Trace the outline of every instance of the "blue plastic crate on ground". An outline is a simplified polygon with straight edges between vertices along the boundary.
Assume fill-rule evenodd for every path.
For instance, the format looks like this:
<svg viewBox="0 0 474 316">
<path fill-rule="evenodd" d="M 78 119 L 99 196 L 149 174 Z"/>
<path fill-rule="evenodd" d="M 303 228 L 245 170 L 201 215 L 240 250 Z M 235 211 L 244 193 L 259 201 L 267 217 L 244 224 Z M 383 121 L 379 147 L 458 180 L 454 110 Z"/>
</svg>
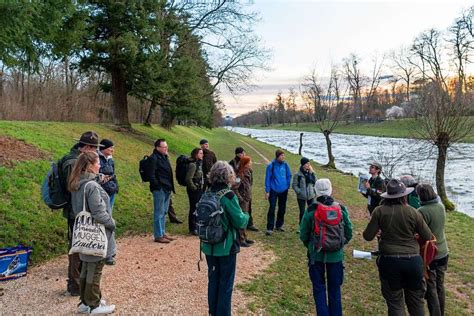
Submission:
<svg viewBox="0 0 474 316">
<path fill-rule="evenodd" d="M 26 275 L 28 266 L 29 258 L 31 251 L 31 247 L 20 246 L 5 248 L 0 249 L 0 281 L 4 281 L 18 278 Z"/>
</svg>

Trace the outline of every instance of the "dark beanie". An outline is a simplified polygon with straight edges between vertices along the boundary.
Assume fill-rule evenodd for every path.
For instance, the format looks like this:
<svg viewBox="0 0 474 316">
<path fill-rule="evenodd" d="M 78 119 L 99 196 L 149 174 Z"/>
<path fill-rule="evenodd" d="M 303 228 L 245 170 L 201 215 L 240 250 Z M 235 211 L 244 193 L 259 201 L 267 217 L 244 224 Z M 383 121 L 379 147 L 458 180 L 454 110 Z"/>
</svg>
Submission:
<svg viewBox="0 0 474 316">
<path fill-rule="evenodd" d="M 209 142 L 205 139 L 201 139 L 199 144 L 202 145 L 207 143 Z"/>
<path fill-rule="evenodd" d="M 305 157 L 304 157 L 302 158 L 301 158 L 300 162 L 301 166 L 305 165 L 307 163 L 311 161 L 307 158 Z"/>
<path fill-rule="evenodd" d="M 244 149 L 241 147 L 237 147 L 235 148 L 235 152 L 236 156 L 238 154 L 240 154 L 244 152 Z"/>
<path fill-rule="evenodd" d="M 100 143 L 102 145 L 100 149 L 103 150 L 111 147 L 115 145 L 113 143 L 111 140 L 107 139 L 102 139 Z"/>
<path fill-rule="evenodd" d="M 283 154 L 284 154 L 284 151 L 280 149 L 277 149 L 275 153 L 275 158 L 277 158 Z"/>
</svg>

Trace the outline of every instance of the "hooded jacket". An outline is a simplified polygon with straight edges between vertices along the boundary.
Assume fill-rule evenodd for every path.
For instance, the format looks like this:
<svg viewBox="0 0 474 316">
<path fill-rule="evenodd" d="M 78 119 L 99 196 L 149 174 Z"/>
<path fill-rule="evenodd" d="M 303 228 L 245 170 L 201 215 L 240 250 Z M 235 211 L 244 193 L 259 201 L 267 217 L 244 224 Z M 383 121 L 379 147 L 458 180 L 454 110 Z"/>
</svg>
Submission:
<svg viewBox="0 0 474 316">
<path fill-rule="evenodd" d="M 90 212 L 93 219 L 97 222 L 105 226 L 107 239 L 108 239 L 107 258 L 112 257 L 116 252 L 116 245 L 114 232 L 116 227 L 115 222 L 111 215 L 111 211 L 108 194 L 105 191 L 96 181 L 97 175 L 90 173 L 84 173 L 81 177 L 79 183 L 79 190 L 71 192 L 71 201 L 74 217 L 83 210 L 83 205 L 84 193 L 86 198 L 86 210 Z M 81 261 L 90 262 L 96 262 L 101 260 L 104 258 L 93 256 L 80 254 Z M 88 182 L 91 183 L 85 187 Z"/>
<path fill-rule="evenodd" d="M 99 172 L 103 174 L 108 176 L 112 176 L 112 178 L 108 181 L 104 183 L 101 183 L 101 185 L 104 189 L 109 195 L 110 196 L 114 194 L 118 193 L 119 189 L 117 180 L 115 174 L 115 165 L 112 156 L 106 157 L 99 150 L 99 157 L 101 166 Z"/>
<path fill-rule="evenodd" d="M 281 193 L 289 189 L 291 182 L 291 178 L 292 176 L 291 171 L 288 165 L 285 161 L 280 162 L 275 159 L 270 163 L 266 166 L 265 188 L 265 192 L 268 193 L 272 190 L 278 193 Z"/>
<path fill-rule="evenodd" d="M 315 174 L 306 172 L 306 175 L 302 172 L 301 167 L 295 175 L 294 175 L 292 183 L 292 187 L 296 194 L 298 199 L 308 201 L 312 199 L 316 196 L 314 185 L 317 179 Z M 310 180 L 309 182 L 307 181 L 308 177 Z"/>
</svg>

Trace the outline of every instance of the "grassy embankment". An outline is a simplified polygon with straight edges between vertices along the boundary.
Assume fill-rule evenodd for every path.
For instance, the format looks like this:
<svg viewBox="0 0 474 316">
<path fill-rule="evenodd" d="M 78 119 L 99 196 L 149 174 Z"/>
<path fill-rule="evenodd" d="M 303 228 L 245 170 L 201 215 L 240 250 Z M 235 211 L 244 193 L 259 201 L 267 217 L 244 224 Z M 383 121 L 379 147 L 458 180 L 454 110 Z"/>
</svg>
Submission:
<svg viewBox="0 0 474 316">
<path fill-rule="evenodd" d="M 267 157 L 272 159 L 275 148 L 247 137 L 234 134 L 222 129 L 211 130 L 177 127 L 170 131 L 157 128 L 134 127 L 144 135 L 134 135 L 116 132 L 108 126 L 100 125 L 69 123 L 0 122 L 0 135 L 8 135 L 22 139 L 50 153 L 53 158 L 58 158 L 65 153 L 83 131 L 90 129 L 96 130 L 101 137 L 111 138 L 116 144 L 115 158 L 121 191 L 118 196 L 114 213 L 118 226 L 118 236 L 139 233 L 151 233 L 151 196 L 146 185 L 141 183 L 137 170 L 138 159 L 151 151 L 152 141 L 158 137 L 166 137 L 171 150 L 171 161 L 175 160 L 177 153 L 189 153 L 200 138 L 207 138 L 220 159 L 230 160 L 233 155 L 233 148 L 242 145 L 254 159 L 255 180 L 254 191 L 254 215 L 257 227 L 263 229 L 265 225 L 267 203 L 263 198 L 264 164 L 262 158 L 244 143 L 251 144 Z M 49 166 L 48 160 L 17 163 L 14 168 L 0 168 L 0 247 L 21 242 L 34 247 L 33 262 L 37 264 L 55 256 L 66 253 L 66 223 L 59 212 L 51 212 L 43 205 L 39 194 L 40 184 Z M 300 314 L 315 313 L 307 272 L 305 251 L 296 233 L 297 225 L 297 209 L 295 195 L 290 192 L 285 225 L 287 232 L 267 237 L 261 232 L 249 235 L 276 253 L 277 259 L 264 274 L 240 287 L 254 299 L 248 307 L 252 311 L 264 310 L 268 314 Z M 318 177 L 328 177 L 332 180 L 336 197 L 348 206 L 354 225 L 354 238 L 346 249 L 345 280 L 343 291 L 344 312 L 348 315 L 380 315 L 385 313 L 385 305 L 380 293 L 375 261 L 354 260 L 350 255 L 353 248 L 371 250 L 375 244 L 362 241 L 361 233 L 367 222 L 365 211 L 365 201 L 355 190 L 356 178 L 316 167 Z M 449 315 L 469 315 L 472 311 L 474 275 L 472 268 L 474 255 L 470 250 L 474 247 L 473 229 L 474 219 L 459 213 L 449 213 L 446 229 L 451 253 L 446 283 L 448 288 L 447 310 Z M 180 186 L 174 200 L 179 218 L 186 218 L 187 202 L 185 191 Z M 186 225 L 168 225 L 171 234 L 186 234 Z M 294 171 L 298 167 L 299 157 L 288 153 L 287 159 Z M 190 256 L 195 256 L 195 252 L 190 250 Z"/>
<path fill-rule="evenodd" d="M 403 138 L 416 138 L 416 134 L 413 129 L 413 125 L 417 122 L 413 119 L 401 119 L 399 120 L 391 120 L 373 123 L 351 122 L 349 123 L 341 122 L 336 129 L 334 133 L 372 136 Z M 285 124 L 284 126 L 280 124 L 274 124 L 270 126 L 253 126 L 253 128 L 266 129 L 277 129 L 290 130 L 314 132 L 320 132 L 319 128 L 313 123 L 300 123 L 298 124 Z M 474 143 L 474 127 L 463 141 L 469 143 Z M 470 117 L 470 122 L 471 126 L 474 126 L 474 117 Z"/>
</svg>

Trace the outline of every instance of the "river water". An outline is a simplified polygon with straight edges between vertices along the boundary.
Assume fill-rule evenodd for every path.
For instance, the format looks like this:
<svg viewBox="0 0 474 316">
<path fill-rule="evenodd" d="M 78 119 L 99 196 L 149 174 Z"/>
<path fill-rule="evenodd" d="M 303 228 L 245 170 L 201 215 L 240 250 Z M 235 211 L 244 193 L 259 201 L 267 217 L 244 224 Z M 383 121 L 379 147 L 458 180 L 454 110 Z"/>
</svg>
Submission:
<svg viewBox="0 0 474 316">
<path fill-rule="evenodd" d="M 424 141 L 409 139 L 337 134 L 331 134 L 333 154 L 336 161 L 336 167 L 345 172 L 350 172 L 356 175 L 360 173 L 368 174 L 368 164 L 374 160 L 381 162 L 389 176 L 398 177 L 404 174 L 411 174 L 420 181 L 429 182 L 435 187 L 436 150 Z M 445 176 L 445 183 L 449 198 L 456 204 L 458 210 L 474 218 L 474 181 L 472 181 L 474 166 L 474 144 L 461 143 L 449 148 Z M 298 153 L 300 132 L 296 131 L 272 130 L 264 130 L 234 127 L 230 130 L 244 135 L 248 135 L 263 142 L 277 146 L 296 154 Z M 307 157 L 319 163 L 324 164 L 328 162 L 325 139 L 322 133 L 304 132 L 302 154 Z"/>
</svg>

